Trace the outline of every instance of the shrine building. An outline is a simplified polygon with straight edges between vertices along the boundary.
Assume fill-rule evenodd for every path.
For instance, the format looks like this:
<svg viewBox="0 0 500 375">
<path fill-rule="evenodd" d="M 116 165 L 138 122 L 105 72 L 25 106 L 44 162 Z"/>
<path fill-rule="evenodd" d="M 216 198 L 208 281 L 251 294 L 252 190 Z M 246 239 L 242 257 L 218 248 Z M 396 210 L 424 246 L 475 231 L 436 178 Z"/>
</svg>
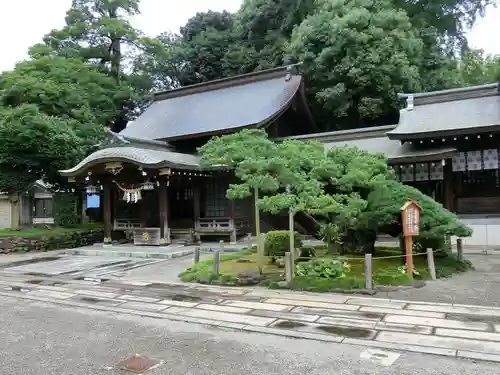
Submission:
<svg viewBox="0 0 500 375">
<path fill-rule="evenodd" d="M 72 168 L 59 172 L 75 183 L 86 188 L 87 194 L 102 194 L 102 207 L 106 242 L 110 241 L 113 231 L 132 231 L 135 244 L 157 245 L 171 243 L 172 239 L 193 236 L 224 236 L 232 241 L 253 231 L 253 205 L 251 199 L 231 201 L 226 198 L 226 190 L 235 177 L 229 173 L 200 171 L 196 149 L 215 135 L 222 135 L 248 128 L 265 129 L 270 137 L 276 138 L 318 132 L 306 102 L 303 78 L 293 65 L 209 82 L 156 93 L 152 104 L 134 121 L 118 134 L 110 133 L 107 140 L 100 145 L 98 149 Z"/>
<path fill-rule="evenodd" d="M 228 134 L 246 128 L 262 128 L 274 139 L 286 138 L 321 141 L 326 148 L 352 146 L 371 152 L 384 153 L 401 182 L 417 188 L 457 214 L 474 229 L 473 242 L 494 242 L 500 246 L 500 89 L 498 83 L 425 93 L 401 94 L 408 104 L 400 112 L 399 123 L 395 125 L 330 132 L 324 132 L 316 126 L 306 101 L 303 78 L 294 65 L 217 80 L 154 94 L 153 104 L 119 134 L 111 133 L 98 149 L 72 168 L 60 173 L 86 189 L 88 194 L 101 193 L 106 239 L 111 238 L 112 231 L 132 231 L 135 244 L 161 245 L 188 236 L 225 236 L 232 241 L 245 234 L 253 232 L 254 211 L 251 199 L 231 201 L 225 198 L 226 190 L 235 177 L 231 173 L 200 171 L 196 149 L 214 136 Z M 299 215 L 297 226 L 308 232 L 316 231 L 307 217 Z M 270 229 L 282 225 L 263 215 L 263 228 Z M 488 225 L 495 226 L 488 234 Z"/>
</svg>

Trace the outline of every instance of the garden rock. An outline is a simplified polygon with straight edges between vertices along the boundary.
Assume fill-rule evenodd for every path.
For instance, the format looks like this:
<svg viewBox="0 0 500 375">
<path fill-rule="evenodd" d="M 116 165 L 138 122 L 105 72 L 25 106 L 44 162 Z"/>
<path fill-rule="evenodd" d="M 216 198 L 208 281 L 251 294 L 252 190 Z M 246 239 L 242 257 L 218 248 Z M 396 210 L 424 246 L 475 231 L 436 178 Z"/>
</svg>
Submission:
<svg viewBox="0 0 500 375">
<path fill-rule="evenodd" d="M 243 285 L 256 285 L 260 283 L 260 282 L 264 280 L 264 276 L 260 275 L 258 272 L 252 271 L 246 271 L 248 272 L 243 272 L 238 274 L 236 277 L 238 284 Z"/>
</svg>

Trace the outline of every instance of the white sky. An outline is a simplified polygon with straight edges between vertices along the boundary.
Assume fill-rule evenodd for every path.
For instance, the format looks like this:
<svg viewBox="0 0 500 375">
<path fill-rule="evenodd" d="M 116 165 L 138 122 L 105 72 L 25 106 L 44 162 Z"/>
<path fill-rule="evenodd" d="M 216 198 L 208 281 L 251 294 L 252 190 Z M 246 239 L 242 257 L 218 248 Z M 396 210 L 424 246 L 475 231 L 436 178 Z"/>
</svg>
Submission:
<svg viewBox="0 0 500 375">
<path fill-rule="evenodd" d="M 26 58 L 27 49 L 32 45 L 40 41 L 43 36 L 52 29 L 63 27 L 66 10 L 70 7 L 71 0 L 17 0 L 11 1 L 3 0 L 2 9 L 0 13 L 0 47 L 2 51 L 0 55 L 0 71 L 12 69 L 15 63 Z M 141 10 L 142 14 L 133 20 L 134 26 L 140 29 L 148 35 L 153 36 L 167 30 L 177 31 L 187 20 L 197 12 L 210 10 L 227 10 L 233 12 L 238 9 L 242 1 L 238 0 L 141 0 Z M 480 20 L 469 35 L 469 39 L 473 46 L 484 49 L 487 53 L 500 54 L 500 43 L 498 42 L 500 34 L 500 8 L 491 7 L 487 10 L 485 18 Z"/>
</svg>

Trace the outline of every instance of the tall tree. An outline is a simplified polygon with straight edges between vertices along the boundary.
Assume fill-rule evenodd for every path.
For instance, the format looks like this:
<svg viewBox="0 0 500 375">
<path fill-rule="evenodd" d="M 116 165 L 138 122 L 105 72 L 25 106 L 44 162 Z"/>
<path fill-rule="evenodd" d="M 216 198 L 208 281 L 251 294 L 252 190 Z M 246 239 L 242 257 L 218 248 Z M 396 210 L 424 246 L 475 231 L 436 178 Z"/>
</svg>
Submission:
<svg viewBox="0 0 500 375">
<path fill-rule="evenodd" d="M 415 35 L 408 17 L 404 11 L 396 11 L 389 2 L 383 0 L 375 2 L 367 0 L 319 0 L 317 9 L 300 24 L 293 32 L 291 40 L 287 48 L 287 57 L 289 62 L 302 61 L 304 70 L 311 82 L 310 93 L 321 108 L 331 119 L 331 123 L 344 128 L 351 128 L 363 126 L 366 120 L 374 120 L 398 108 L 399 104 L 397 93 L 404 91 L 411 91 L 419 89 L 419 77 L 417 63 L 421 55 L 422 42 Z"/>
<path fill-rule="evenodd" d="M 231 184 L 227 192 L 227 198 L 232 199 L 240 199 L 253 196 L 255 209 L 255 225 L 259 254 L 262 254 L 259 207 L 259 199 L 262 194 L 268 192 L 276 192 L 280 186 L 279 177 L 285 169 L 283 161 L 279 156 L 278 145 L 269 139 L 264 131 L 253 129 L 245 130 L 225 136 L 213 138 L 198 150 L 201 156 L 200 165 L 205 168 L 218 168 L 222 167 L 232 171 L 241 182 L 237 184 Z"/>
<path fill-rule="evenodd" d="M 87 61 L 96 63 L 118 82 L 129 80 L 125 70 L 132 62 L 132 57 L 152 42 L 144 37 L 140 31 L 132 27 L 127 18 L 139 13 L 139 0 L 73 0 L 72 5 L 66 15 L 66 24 L 61 30 L 54 30 L 45 36 L 44 41 L 45 46 L 37 46 L 33 49 L 33 53 L 39 53 L 45 48 L 45 53 L 51 53 L 50 50 L 63 57 L 81 58 Z M 122 110 L 115 118 L 110 128 L 114 131 L 121 131 L 126 125 L 129 119 L 134 116 L 135 102 L 123 101 Z M 133 80 L 141 92 L 149 88 L 144 83 L 139 84 L 137 75 Z"/>
<path fill-rule="evenodd" d="M 102 128 L 109 125 L 122 112 L 122 102 L 133 100 L 134 94 L 131 88 L 123 83 L 118 83 L 108 75 L 100 71 L 97 66 L 87 63 L 77 58 L 66 58 L 52 55 L 48 55 L 18 63 L 12 71 L 3 73 L 0 80 L 0 105 L 8 107 L 15 107 L 27 104 L 37 105 L 39 111 L 49 116 L 57 117 L 62 119 L 75 120 L 72 124 L 76 127 L 72 129 L 89 143 L 97 142 L 102 135 Z"/>
<path fill-rule="evenodd" d="M 13 108 L 0 108 L 0 190 L 4 192 L 13 193 L 23 192 L 35 181 L 42 178 L 57 185 L 61 180 L 58 170 L 67 168 L 82 157 L 84 148 L 82 144 L 82 138 L 75 133 L 75 121 L 47 115 L 39 110 L 36 105 L 24 104 Z"/>
</svg>

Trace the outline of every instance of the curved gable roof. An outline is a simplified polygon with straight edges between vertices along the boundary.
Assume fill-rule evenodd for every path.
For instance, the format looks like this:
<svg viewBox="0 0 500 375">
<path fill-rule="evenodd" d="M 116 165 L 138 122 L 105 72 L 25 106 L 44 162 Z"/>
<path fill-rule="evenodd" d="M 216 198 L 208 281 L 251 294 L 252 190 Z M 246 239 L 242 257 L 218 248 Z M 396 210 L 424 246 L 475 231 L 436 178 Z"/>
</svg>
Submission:
<svg viewBox="0 0 500 375">
<path fill-rule="evenodd" d="M 133 137 L 156 140 L 171 140 L 221 134 L 239 130 L 246 127 L 265 125 L 285 111 L 291 103 L 302 83 L 302 76 L 285 68 L 280 68 L 264 72 L 254 73 L 233 78 L 219 80 L 156 94 L 155 100 L 148 109 L 119 134 L 128 137 Z"/>
</svg>

